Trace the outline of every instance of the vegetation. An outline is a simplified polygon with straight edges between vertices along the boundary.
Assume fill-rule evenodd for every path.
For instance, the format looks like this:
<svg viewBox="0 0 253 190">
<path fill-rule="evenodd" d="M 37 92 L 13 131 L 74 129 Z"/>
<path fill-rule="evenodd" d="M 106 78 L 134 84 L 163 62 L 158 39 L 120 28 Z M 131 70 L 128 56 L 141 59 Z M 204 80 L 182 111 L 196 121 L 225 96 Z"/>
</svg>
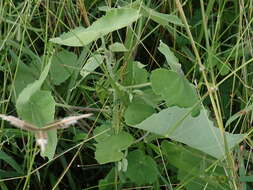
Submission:
<svg viewBox="0 0 253 190">
<path fill-rule="evenodd" d="M 0 57 L 1 95 L 0 106 L 1 112 L 0 189 L 98 189 L 102 190 L 119 189 L 147 189 L 224 190 L 229 189 L 248 190 L 253 188 L 252 151 L 252 123 L 253 67 L 252 28 L 253 0 L 212 0 L 208 1 L 178 0 L 170 1 L 132 0 L 80 0 L 76 1 L 64 0 L 54 1 L 44 0 L 7 0 L 0 2 Z"/>
</svg>

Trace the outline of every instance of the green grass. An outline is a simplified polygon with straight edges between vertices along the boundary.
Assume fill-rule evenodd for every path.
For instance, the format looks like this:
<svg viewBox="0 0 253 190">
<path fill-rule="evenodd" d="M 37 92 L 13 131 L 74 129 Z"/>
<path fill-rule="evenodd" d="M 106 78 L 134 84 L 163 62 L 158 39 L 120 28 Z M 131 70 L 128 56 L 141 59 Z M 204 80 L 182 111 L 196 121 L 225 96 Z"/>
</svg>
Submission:
<svg viewBox="0 0 253 190">
<path fill-rule="evenodd" d="M 130 189 L 194 189 L 230 189 L 245 190 L 252 189 L 252 113 L 253 71 L 252 24 L 253 4 L 252 0 L 230 1 L 177 0 L 171 1 L 131 1 L 101 0 L 73 1 L 63 0 L 55 1 L 7 0 L 0 2 L 0 104 L 1 114 L 12 115 L 40 127 L 61 118 L 86 113 L 94 113 L 90 118 L 80 120 L 73 126 L 65 129 L 49 130 L 49 143 L 44 154 L 40 152 L 34 133 L 14 127 L 9 122 L 1 121 L 0 138 L 0 189 L 7 189 Z"/>
</svg>

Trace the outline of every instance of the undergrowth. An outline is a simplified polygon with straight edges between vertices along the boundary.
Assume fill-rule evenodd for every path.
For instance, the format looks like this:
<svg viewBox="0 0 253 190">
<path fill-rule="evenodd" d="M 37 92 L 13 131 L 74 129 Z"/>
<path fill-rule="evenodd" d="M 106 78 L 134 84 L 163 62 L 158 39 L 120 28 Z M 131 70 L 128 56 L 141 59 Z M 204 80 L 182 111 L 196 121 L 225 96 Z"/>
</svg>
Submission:
<svg viewBox="0 0 253 190">
<path fill-rule="evenodd" d="M 253 1 L 249 0 L 174 1 L 128 0 L 79 0 L 75 1 L 63 0 L 56 1 L 42 0 L 8 0 L 0 2 L 0 76 L 1 94 L 0 107 L 1 111 L 0 148 L 0 189 L 107 189 L 181 189 L 192 190 L 205 189 L 210 190 L 229 189 L 248 190 L 253 188 L 251 136 L 252 130 L 252 98 L 253 72 L 252 27 Z M 16 121 L 11 115 L 22 119 Z M 89 113 L 93 115 L 82 115 Z"/>
</svg>

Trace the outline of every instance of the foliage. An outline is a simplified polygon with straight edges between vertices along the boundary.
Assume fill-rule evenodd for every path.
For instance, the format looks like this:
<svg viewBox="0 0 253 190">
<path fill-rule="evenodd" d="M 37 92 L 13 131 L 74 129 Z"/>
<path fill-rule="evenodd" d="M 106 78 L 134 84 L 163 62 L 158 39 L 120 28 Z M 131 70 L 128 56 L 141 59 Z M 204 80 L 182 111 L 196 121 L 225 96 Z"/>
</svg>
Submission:
<svg viewBox="0 0 253 190">
<path fill-rule="evenodd" d="M 26 1 L 0 1 L 0 38 L 1 114 L 16 116 L 41 128 L 58 118 L 92 112 L 94 116 L 74 122 L 72 127 L 57 132 L 53 130 L 48 132 L 49 140 L 45 152 L 39 155 L 34 140 L 34 134 L 15 128 L 6 122 L 1 122 L 0 185 L 1 189 L 74 189 L 130 189 L 139 188 L 162 189 L 252 189 L 251 149 L 252 119 L 252 86 L 253 82 L 252 51 L 252 18 L 251 1 L 186 1 L 182 3 L 178 0 L 170 1 L 130 0 L 116 1 L 112 0 L 80 1 Z"/>
</svg>

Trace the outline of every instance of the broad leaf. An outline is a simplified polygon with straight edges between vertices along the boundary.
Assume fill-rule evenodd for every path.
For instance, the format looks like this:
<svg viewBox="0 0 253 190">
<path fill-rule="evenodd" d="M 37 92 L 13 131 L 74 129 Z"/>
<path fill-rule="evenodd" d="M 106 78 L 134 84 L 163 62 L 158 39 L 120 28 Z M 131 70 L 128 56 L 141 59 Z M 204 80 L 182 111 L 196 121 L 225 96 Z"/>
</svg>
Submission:
<svg viewBox="0 0 253 190">
<path fill-rule="evenodd" d="M 212 121 L 209 120 L 206 110 L 202 110 L 197 117 L 192 117 L 190 114 L 191 109 L 186 109 L 175 107 L 171 107 L 151 116 L 139 124 L 134 126 L 134 127 L 148 131 L 160 135 L 168 137 L 174 140 L 185 144 L 193 148 L 197 149 L 206 153 L 216 158 L 220 159 L 225 156 L 225 150 L 224 141 L 219 129 L 214 126 Z M 232 134 L 225 132 L 225 135 L 229 149 L 231 149 L 240 142 L 241 142 L 246 135 L 240 134 Z"/>
<path fill-rule="evenodd" d="M 134 22 L 141 16 L 138 10 L 130 8 L 120 8 L 118 9 L 112 9 L 106 12 L 106 15 L 102 17 L 93 23 L 90 27 L 86 28 L 82 27 L 79 27 L 67 33 L 63 34 L 59 37 L 51 39 L 50 41 L 56 43 L 63 45 L 72 46 L 82 46 L 87 45 L 92 42 L 109 33 L 127 26 Z"/>
<path fill-rule="evenodd" d="M 198 98 L 195 90 L 193 86 L 189 83 L 185 77 L 173 71 L 168 70 L 164 69 L 157 69 L 152 72 L 151 77 L 152 89 L 153 87 L 154 92 L 162 96 L 169 106 L 176 105 L 180 107 L 184 107 L 185 108 L 194 106 L 198 101 Z"/>
<path fill-rule="evenodd" d="M 101 133 L 109 128 L 107 127 L 109 126 L 103 126 L 95 129 L 97 130 L 93 132 L 95 136 L 96 135 L 101 134 L 94 139 L 98 142 L 95 144 L 96 148 L 95 157 L 97 161 L 101 164 L 105 164 L 106 163 L 120 161 L 124 156 L 123 152 L 121 151 L 126 149 L 133 143 L 134 139 L 129 133 L 123 131 L 118 134 L 113 134 L 112 130 L 102 134 Z"/>
<path fill-rule="evenodd" d="M 73 72 L 73 70 L 77 61 L 77 57 L 74 53 L 64 50 L 63 51 L 56 53 L 52 58 L 52 62 L 50 70 L 50 78 L 54 85 L 58 85 L 65 81 L 70 77 Z"/>
<path fill-rule="evenodd" d="M 128 166 L 127 170 L 125 174 L 132 182 L 139 185 L 150 184 L 154 183 L 157 179 L 158 175 L 158 171 L 156 162 L 150 156 L 146 155 L 141 151 L 140 150 L 136 150 L 131 152 L 130 152 L 127 158 L 128 160 Z"/>
<path fill-rule="evenodd" d="M 150 116 L 154 113 L 155 113 L 155 109 L 151 106 L 149 105 L 143 100 L 139 98 L 134 98 L 133 100 L 127 108 L 124 116 L 127 124 L 130 125 L 134 125 L 138 124 Z"/>
<path fill-rule="evenodd" d="M 41 91 L 40 89 L 46 78 L 49 72 L 50 64 L 51 66 L 51 61 L 49 61 L 49 62 L 45 67 L 39 79 L 34 82 L 30 84 L 25 88 L 23 90 L 20 94 L 17 100 L 16 106 L 18 114 L 22 119 L 27 121 L 39 127 L 41 127 L 46 124 L 52 122 L 53 122 L 54 118 L 55 108 L 55 102 L 50 92 L 48 91 Z M 57 135 L 56 130 L 51 130 L 53 131 L 48 132 L 48 143 L 45 152 L 41 155 L 47 157 L 52 160 L 56 147 L 57 141 Z"/>
<path fill-rule="evenodd" d="M 46 124 L 50 123 L 54 121 L 55 107 L 56 104 L 52 95 L 51 96 L 51 92 L 47 91 L 38 90 L 31 96 L 28 102 L 17 107 L 18 113 L 20 117 L 24 120 L 29 122 L 39 127 L 43 127 Z M 41 153 L 42 156 L 45 156 L 51 159 L 53 158 L 57 143 L 57 133 L 56 129 L 47 132 L 48 136 L 48 142 L 45 150 L 46 151 Z"/>
<path fill-rule="evenodd" d="M 181 68 L 181 64 L 180 64 L 178 59 L 166 44 L 161 41 L 160 42 L 160 46 L 159 44 L 158 50 L 165 56 L 166 60 L 170 67 L 172 71 L 174 71 L 178 73 L 179 74 L 183 74 L 183 72 Z"/>
</svg>

